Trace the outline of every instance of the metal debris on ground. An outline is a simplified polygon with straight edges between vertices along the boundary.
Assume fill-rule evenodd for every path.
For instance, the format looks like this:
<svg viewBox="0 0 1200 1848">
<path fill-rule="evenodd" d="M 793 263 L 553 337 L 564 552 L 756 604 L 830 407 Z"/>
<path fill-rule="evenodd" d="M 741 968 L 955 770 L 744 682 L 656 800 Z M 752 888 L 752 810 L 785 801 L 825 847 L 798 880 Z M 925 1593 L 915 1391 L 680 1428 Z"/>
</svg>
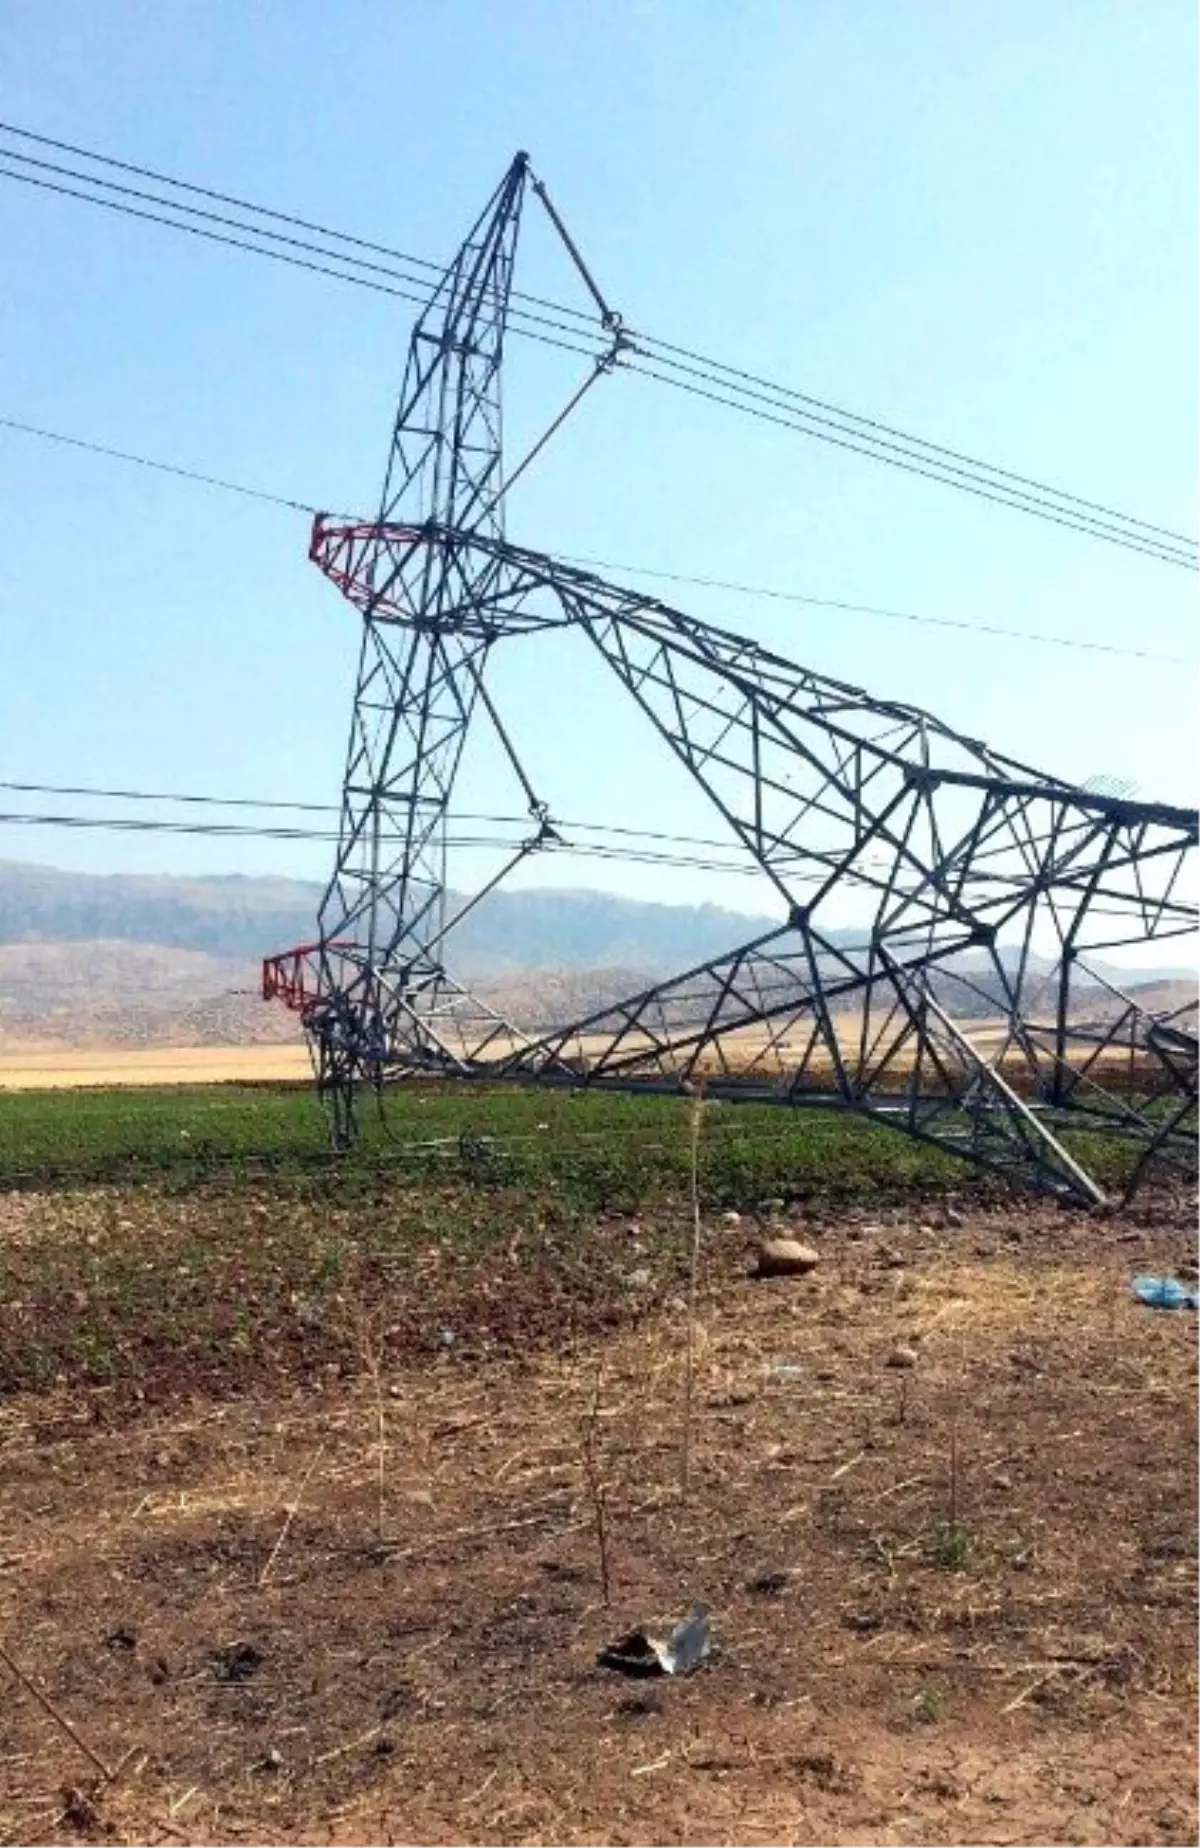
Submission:
<svg viewBox="0 0 1200 1848">
<path fill-rule="evenodd" d="M 597 1658 L 599 1665 L 633 1676 L 686 1675 L 700 1667 L 711 1656 L 712 1644 L 708 1607 L 697 1603 L 688 1618 L 673 1627 L 667 1625 L 637 1628 L 602 1649 Z"/>
</svg>

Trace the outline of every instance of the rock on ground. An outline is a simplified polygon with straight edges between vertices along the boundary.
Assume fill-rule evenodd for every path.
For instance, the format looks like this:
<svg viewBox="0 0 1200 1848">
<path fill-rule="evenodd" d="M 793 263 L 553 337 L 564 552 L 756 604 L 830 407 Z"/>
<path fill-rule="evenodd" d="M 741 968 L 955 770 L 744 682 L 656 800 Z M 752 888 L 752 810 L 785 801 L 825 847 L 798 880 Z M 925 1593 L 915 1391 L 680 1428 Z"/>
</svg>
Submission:
<svg viewBox="0 0 1200 1848">
<path fill-rule="evenodd" d="M 792 1238 L 781 1237 L 764 1240 L 758 1251 L 757 1274 L 764 1277 L 802 1275 L 812 1270 L 819 1263 L 819 1254 L 815 1248 Z"/>
</svg>

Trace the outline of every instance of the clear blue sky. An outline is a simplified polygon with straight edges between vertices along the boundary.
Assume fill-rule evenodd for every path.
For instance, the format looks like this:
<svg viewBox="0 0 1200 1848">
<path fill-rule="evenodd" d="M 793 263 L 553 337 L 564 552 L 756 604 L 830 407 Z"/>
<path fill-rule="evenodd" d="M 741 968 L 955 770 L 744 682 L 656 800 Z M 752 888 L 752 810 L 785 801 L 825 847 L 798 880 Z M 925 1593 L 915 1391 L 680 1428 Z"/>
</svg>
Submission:
<svg viewBox="0 0 1200 1848">
<path fill-rule="evenodd" d="M 257 0 L 0 0 L 5 117 L 429 256 L 447 256 L 517 146 L 530 150 L 610 296 L 631 323 L 1167 526 L 1195 530 L 1196 28 L 1192 0 L 608 0 L 406 0 Z M 1 776 L 334 800 L 340 780 L 356 648 L 354 615 L 307 563 L 304 519 L 0 432 Z M 512 500 L 511 535 L 536 547 L 1195 656 L 1194 577 L 620 376 L 599 388 Z M 0 412 L 340 508 L 375 501 L 408 329 L 405 306 L 0 181 Z M 680 589 L 674 600 L 826 671 L 939 711 L 967 732 L 1058 773 L 1125 775 L 1150 797 L 1195 800 L 1195 670 L 1016 644 L 870 618 Z M 618 698 L 549 649 L 517 644 L 498 675 L 538 782 L 557 813 L 705 831 L 706 819 Z M 324 876 L 329 849 L 62 833 L 0 829 L 0 854 L 95 870 L 272 871 Z M 539 864 L 535 879 L 603 885 L 648 896 L 742 900 L 739 890 L 633 868 Z M 516 355 L 510 397 L 517 434 L 576 383 L 573 362 Z M 531 236 L 519 281 L 575 300 L 549 241 Z M 502 799 L 486 756 L 468 774 L 463 799 Z"/>
</svg>

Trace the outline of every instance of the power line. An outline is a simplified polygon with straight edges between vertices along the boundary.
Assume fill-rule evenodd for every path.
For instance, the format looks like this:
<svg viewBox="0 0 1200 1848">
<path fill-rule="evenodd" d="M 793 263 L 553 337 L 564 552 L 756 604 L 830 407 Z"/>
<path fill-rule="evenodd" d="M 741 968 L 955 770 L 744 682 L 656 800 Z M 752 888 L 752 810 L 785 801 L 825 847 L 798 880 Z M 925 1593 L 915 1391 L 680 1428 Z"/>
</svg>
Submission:
<svg viewBox="0 0 1200 1848">
<path fill-rule="evenodd" d="M 0 825 L 24 825 L 80 831 L 156 834 L 334 844 L 340 839 L 334 830 L 227 823 L 193 823 L 142 817 L 99 817 L 57 813 L 0 812 Z M 580 859 L 709 873 L 761 880 L 762 869 L 735 860 L 666 852 L 642 847 L 560 840 L 543 850 Z M 445 844 L 448 848 L 466 850 L 502 849 L 511 854 L 526 844 L 520 837 L 495 835 L 448 835 Z M 791 868 L 789 876 L 794 884 L 820 885 L 828 873 Z M 640 831 L 593 824 L 561 823 L 561 827 L 589 828 L 617 835 L 637 835 Z M 382 845 L 401 845 L 407 837 L 401 832 L 379 837 Z M 663 835 L 650 837 L 684 842 L 693 837 Z M 847 874 L 849 884 L 864 883 L 862 874 Z M 699 842 L 729 849 L 730 842 Z"/>
<path fill-rule="evenodd" d="M 871 421 L 851 413 L 822 416 L 807 408 L 804 395 L 773 387 L 766 393 L 736 383 L 736 369 L 722 368 L 725 378 L 664 355 L 651 353 L 651 357 L 687 376 L 677 378 L 627 356 L 622 362 L 624 368 L 767 423 L 803 434 L 982 498 L 1184 568 L 1196 569 L 1184 535 L 1155 540 L 1141 522 L 1115 515 L 1119 525 L 1085 511 L 1091 504 L 1032 483 L 1034 491 L 1010 487 L 987 463 L 962 467 L 944 460 L 937 446 L 895 432 L 900 441 L 885 440 L 872 434 Z M 223 244 L 424 305 L 425 295 L 311 260 L 133 206 L 1 165 L 0 175 Z M 156 203 L 308 250 L 323 258 L 363 267 L 363 261 L 271 231 L 262 234 L 254 227 L 174 201 L 154 199 Z M 154 196 L 4 149 L 5 155 L 113 191 L 146 199 Z M 514 330 L 541 343 L 592 357 L 591 349 L 514 322 Z M 578 330 L 544 316 L 517 309 L 512 314 L 572 333 Z M 390 275 L 383 266 L 374 263 L 364 266 Z M 977 484 L 980 470 L 988 486 Z M 697 378 L 709 380 L 709 387 L 694 382 Z M 779 398 L 799 400 L 800 408 Z M 400 278 L 409 285 L 422 279 Z"/>
<path fill-rule="evenodd" d="M 187 822 L 141 817 L 98 817 L 59 813 L 0 812 L 0 824 L 52 827 L 86 831 L 104 831 L 305 842 L 334 843 L 339 839 L 335 830 L 229 823 Z M 561 841 L 547 851 L 579 858 L 679 868 L 755 878 L 760 877 L 758 869 L 737 862 L 628 847 Z M 496 835 L 448 836 L 448 847 L 468 850 L 503 848 L 512 852 L 522 846 L 521 838 Z M 406 837 L 400 833 L 383 839 L 401 843 Z"/>
<path fill-rule="evenodd" d="M 635 576 L 816 607 L 952 629 L 963 632 L 1133 658 L 1189 665 L 1187 656 L 1121 646 L 1041 632 L 1014 630 L 1005 627 L 860 604 L 779 589 L 684 574 L 581 555 L 565 555 L 565 562 L 628 573 Z"/>
<path fill-rule="evenodd" d="M 154 818 L 130 817 L 100 817 L 55 813 L 0 812 L 0 824 L 44 826 L 86 830 L 92 829 L 123 832 L 163 832 L 176 834 L 300 841 L 335 842 L 338 838 L 336 831 L 299 827 L 270 826 L 229 823 L 192 823 Z"/>
<path fill-rule="evenodd" d="M 229 493 L 277 505 L 295 511 L 314 515 L 320 510 L 303 502 L 262 489 L 121 449 L 76 437 L 0 415 L 0 426 L 16 432 L 151 470 L 168 474 Z"/>
<path fill-rule="evenodd" d="M 23 794 L 47 794 L 148 803 L 187 804 L 211 807 L 341 814 L 339 804 L 243 797 L 216 797 L 208 794 L 118 789 L 0 779 L 0 789 Z M 0 813 L 0 821 L 121 831 L 178 833 L 337 842 L 337 832 L 304 828 L 268 828 L 229 824 L 187 824 L 138 818 L 34 815 L 23 813 Z M 757 877 L 758 869 L 736 860 L 667 853 L 642 847 L 572 841 L 559 838 L 552 850 L 586 858 L 671 866 Z M 726 855 L 737 846 L 730 838 L 705 837 L 555 816 L 555 828 L 616 838 L 620 841 L 653 842 L 675 847 L 710 848 Z M 500 815 L 451 810 L 446 818 L 449 823 L 529 828 L 530 815 Z M 446 845 L 470 848 L 500 846 L 511 850 L 523 844 L 520 837 L 489 836 L 485 837 L 450 837 Z M 800 883 L 819 884 L 825 875 L 793 870 L 790 876 Z M 404 834 L 380 836 L 382 841 L 404 840 Z"/>
<path fill-rule="evenodd" d="M 636 336 L 635 354 L 625 361 L 628 369 L 724 406 L 1083 533 L 1188 569 L 1197 568 L 1194 539 L 899 429 L 654 336 Z M 0 174 L 228 244 L 424 303 L 425 294 L 411 295 L 412 286 L 428 289 L 429 273 L 441 274 L 439 266 L 425 259 L 292 215 L 10 124 L 0 123 L 0 132 L 133 175 L 346 245 L 341 251 L 256 224 L 44 160 L 10 147 L 1 150 L 7 159 L 151 203 L 288 247 L 282 251 L 157 214 L 1 165 Z M 574 343 L 589 329 L 581 310 L 520 291 L 513 293 L 550 314 L 514 307 L 514 331 L 585 354 L 591 351 Z M 353 253 L 363 249 L 409 266 L 404 273 Z M 395 279 L 386 283 L 366 279 L 361 270 Z"/>
<path fill-rule="evenodd" d="M 295 267 L 303 268 L 418 303 L 423 303 L 424 298 L 416 293 L 408 294 L 397 288 L 369 282 L 344 272 L 319 266 L 278 251 L 272 251 L 267 248 L 128 205 L 116 200 L 109 200 L 5 166 L 0 166 L 0 175 L 51 192 L 106 208 L 118 213 L 186 232 L 213 242 L 271 257 Z"/>
<path fill-rule="evenodd" d="M 696 372 L 699 376 L 724 375 L 732 381 L 740 381 L 774 397 L 786 399 L 893 440 L 981 472 L 1098 515 L 1107 516 L 1128 527 L 1194 547 L 1197 542 L 1190 536 L 1153 524 L 1033 478 L 968 455 L 952 448 L 912 435 L 879 420 L 835 406 L 829 402 L 649 335 L 638 342 L 643 349 L 655 348 L 654 356 L 682 371 Z M 681 361 L 694 362 L 686 367 Z"/>
<path fill-rule="evenodd" d="M 654 370 L 635 357 L 626 361 L 623 369 L 646 376 L 697 398 L 741 412 L 765 423 L 812 436 L 835 447 L 863 455 L 909 473 L 947 485 L 977 498 L 1010 508 L 1192 572 L 1200 569 L 1195 553 L 1195 542 L 1185 536 L 1159 541 L 1133 530 L 1126 531 L 1081 511 L 1076 518 L 1073 506 L 1010 490 L 984 476 L 977 480 L 969 478 L 964 470 L 937 463 L 935 458 L 914 459 L 916 453 L 899 452 L 896 445 L 854 440 L 859 433 L 835 424 L 825 429 L 813 428 L 802 411 L 789 412 L 785 406 L 773 411 L 730 394 L 731 387 L 724 391 Z M 751 401 L 762 394 L 751 393 L 746 395 Z"/>
<path fill-rule="evenodd" d="M 228 797 L 191 792 L 133 790 L 10 780 L 0 780 L 0 789 L 23 794 L 45 794 L 148 803 L 189 804 L 211 807 L 304 812 L 334 815 L 342 813 L 340 804 L 240 796 Z M 558 818 L 557 825 L 571 829 L 674 844 L 728 848 L 730 841 L 566 818 Z M 530 815 L 501 815 L 456 811 L 448 815 L 450 821 L 503 826 L 529 827 Z"/>
<path fill-rule="evenodd" d="M 744 584 L 577 555 L 565 555 L 566 561 L 702 588 L 716 588 L 740 594 L 892 620 L 940 627 L 997 638 L 1177 664 L 1189 664 L 1190 657 L 1165 652 L 1137 649 L 1037 631 L 1012 630 L 1004 627 L 856 603 L 771 587 Z M 188 480 L 195 483 L 311 515 L 329 510 L 273 492 L 1 415 L 0 427 L 29 436 Z"/>
<path fill-rule="evenodd" d="M 303 230 L 419 268 L 436 277 L 445 273 L 443 264 L 303 218 L 149 168 L 0 121 L 1 132 L 161 184 Z M 578 319 L 590 327 L 594 321 L 590 313 L 513 287 L 509 296 Z M 16 158 L 30 159 L 17 153 Z"/>
<path fill-rule="evenodd" d="M 400 287 L 357 272 L 368 267 L 389 276 L 395 274 L 378 265 L 365 266 L 361 260 L 287 238 L 288 243 L 351 268 L 338 268 L 259 243 L 128 204 L 120 199 L 110 199 L 0 163 L 0 176 L 124 215 L 191 234 L 206 241 L 265 257 L 297 268 L 426 307 L 429 292 L 417 292 L 422 279 L 399 276 L 399 280 L 413 286 Z M 513 329 L 525 338 L 589 358 L 595 357 L 594 348 L 540 331 L 528 321 L 574 335 L 587 332 L 526 310 L 511 310 L 509 318 L 522 317 Z M 265 235 L 279 240 L 280 234 L 258 230 L 205 212 L 204 217 L 250 232 L 252 237 Z M 114 188 L 112 182 L 88 180 L 64 168 L 51 169 L 67 176 L 85 179 L 85 184 L 101 184 L 113 190 L 132 193 L 133 189 Z M 180 207 L 170 200 L 156 200 L 173 211 L 185 210 L 197 217 L 196 208 Z M 7 160 L 30 158 L 0 148 L 0 157 Z"/>
<path fill-rule="evenodd" d="M 327 814 L 340 814 L 340 805 L 294 800 L 261 799 L 250 797 L 222 797 L 189 792 L 147 791 L 9 780 L 0 780 L 0 788 L 11 792 L 46 794 L 155 803 L 160 802 L 261 810 L 283 810 Z"/>
</svg>

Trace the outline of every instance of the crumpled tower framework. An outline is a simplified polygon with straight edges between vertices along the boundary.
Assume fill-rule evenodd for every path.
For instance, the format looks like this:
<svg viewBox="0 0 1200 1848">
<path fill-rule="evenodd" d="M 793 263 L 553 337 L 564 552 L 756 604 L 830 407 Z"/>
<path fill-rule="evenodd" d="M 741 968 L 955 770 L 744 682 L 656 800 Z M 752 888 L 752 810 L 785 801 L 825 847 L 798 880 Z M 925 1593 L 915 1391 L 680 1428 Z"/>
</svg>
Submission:
<svg viewBox="0 0 1200 1848">
<path fill-rule="evenodd" d="M 1184 893 L 1185 865 L 1197 839 L 1197 812 L 1075 788 L 959 735 L 933 716 L 799 667 L 751 641 L 505 539 L 504 494 L 566 415 L 630 344 L 524 155 L 518 156 L 414 326 L 378 518 L 367 524 L 316 519 L 309 555 L 362 613 L 362 638 L 337 857 L 313 943 L 268 960 L 263 990 L 301 1013 L 339 1146 L 354 1139 L 356 1092 L 419 1074 L 518 1083 L 678 1091 L 701 1082 L 711 1097 L 858 1111 L 1015 1181 L 1094 1206 L 1105 1200 L 1072 1129 L 1102 1129 L 1135 1145 L 1131 1191 L 1153 1163 L 1195 1164 L 1196 1006 L 1149 1012 L 1093 965 L 1127 946 L 1194 936 L 1197 909 Z M 621 682 L 633 703 L 708 796 L 736 842 L 771 881 L 785 919 L 753 940 L 548 1034 L 529 1035 L 473 997 L 450 973 L 454 927 L 516 864 L 559 839 L 487 686 L 495 646 L 551 628 L 573 629 Z M 507 310 L 522 202 L 533 187 L 596 303 L 604 345 L 576 396 L 516 470 L 503 475 L 500 394 Z M 450 901 L 445 876 L 448 810 L 464 745 L 473 723 L 492 726 L 531 814 L 530 834 L 474 897 Z"/>
</svg>

